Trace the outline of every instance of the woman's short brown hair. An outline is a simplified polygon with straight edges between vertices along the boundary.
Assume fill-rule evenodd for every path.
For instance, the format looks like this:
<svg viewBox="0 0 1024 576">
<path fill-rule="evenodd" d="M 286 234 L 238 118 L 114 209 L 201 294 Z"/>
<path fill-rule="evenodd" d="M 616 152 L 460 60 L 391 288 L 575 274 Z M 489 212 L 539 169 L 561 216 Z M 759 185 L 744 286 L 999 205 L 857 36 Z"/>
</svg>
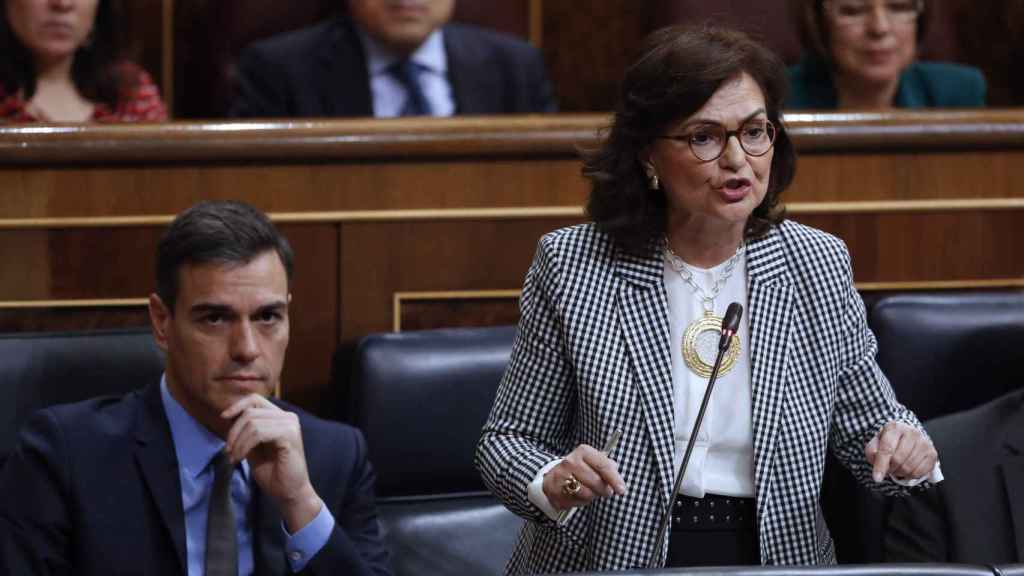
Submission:
<svg viewBox="0 0 1024 576">
<path fill-rule="evenodd" d="M 745 73 L 754 79 L 764 94 L 768 119 L 777 127 L 769 184 L 766 196 L 749 218 L 745 230 L 746 237 L 760 237 L 783 218 L 778 197 L 791 181 L 795 171 L 795 152 L 781 118 L 781 107 L 786 98 L 787 84 L 784 65 L 774 53 L 739 31 L 709 26 L 673 26 L 656 31 L 646 38 L 639 56 L 626 72 L 613 120 L 602 146 L 584 154 L 583 174 L 591 180 L 592 188 L 587 209 L 594 222 L 628 252 L 642 253 L 666 234 L 667 200 L 663 189 L 650 190 L 638 156 L 671 126 L 697 112 L 725 82 Z"/>
<path fill-rule="evenodd" d="M 805 52 L 814 58 L 827 63 L 832 62 L 828 29 L 825 19 L 824 4 L 826 0 L 790 0 L 790 12 L 795 19 L 801 42 Z M 929 0 L 920 0 L 922 5 L 922 11 L 917 20 L 917 28 L 916 35 L 918 46 L 922 44 L 928 25 Z"/>
</svg>

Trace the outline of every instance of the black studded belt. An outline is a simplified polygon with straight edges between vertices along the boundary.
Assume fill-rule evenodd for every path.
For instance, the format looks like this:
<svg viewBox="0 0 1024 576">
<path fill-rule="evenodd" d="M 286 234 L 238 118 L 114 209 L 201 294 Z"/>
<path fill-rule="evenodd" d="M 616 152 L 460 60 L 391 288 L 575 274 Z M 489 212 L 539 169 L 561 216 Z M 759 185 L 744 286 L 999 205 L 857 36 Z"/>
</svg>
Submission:
<svg viewBox="0 0 1024 576">
<path fill-rule="evenodd" d="M 713 530 L 751 530 L 756 528 L 756 509 L 754 499 L 707 494 L 701 499 L 678 494 L 673 505 L 671 527 L 672 531 Z"/>
</svg>

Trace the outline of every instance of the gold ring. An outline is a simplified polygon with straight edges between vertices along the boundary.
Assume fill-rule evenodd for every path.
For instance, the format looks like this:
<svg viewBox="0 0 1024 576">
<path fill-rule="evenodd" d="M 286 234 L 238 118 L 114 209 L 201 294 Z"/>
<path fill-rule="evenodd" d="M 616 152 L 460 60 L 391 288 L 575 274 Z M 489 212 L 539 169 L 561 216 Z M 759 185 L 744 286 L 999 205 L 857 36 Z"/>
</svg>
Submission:
<svg viewBox="0 0 1024 576">
<path fill-rule="evenodd" d="M 582 489 L 582 484 L 573 474 L 569 474 L 567 478 L 563 481 L 562 490 L 565 495 L 571 497 L 576 497 Z"/>
</svg>

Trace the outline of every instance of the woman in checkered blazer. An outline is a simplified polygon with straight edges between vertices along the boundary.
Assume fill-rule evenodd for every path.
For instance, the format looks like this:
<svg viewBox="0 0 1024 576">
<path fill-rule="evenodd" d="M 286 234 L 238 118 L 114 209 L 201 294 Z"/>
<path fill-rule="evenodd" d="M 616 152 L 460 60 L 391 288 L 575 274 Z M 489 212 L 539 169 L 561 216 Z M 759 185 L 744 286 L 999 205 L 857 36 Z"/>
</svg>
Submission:
<svg viewBox="0 0 1024 576">
<path fill-rule="evenodd" d="M 915 416 L 898 402 L 874 359 L 876 350 L 843 243 L 831 235 L 784 219 L 778 198 L 794 174 L 795 154 L 778 111 L 785 96 L 785 72 L 778 58 L 742 34 L 720 28 L 674 28 L 654 32 L 624 79 L 619 107 L 602 147 L 586 156 L 584 172 L 594 183 L 588 209 L 594 223 L 559 230 L 542 237 L 524 285 L 519 328 L 511 359 L 477 450 L 477 464 L 488 487 L 514 512 L 527 520 L 506 571 L 512 574 L 624 569 L 656 564 L 834 564 L 833 544 L 819 506 L 821 481 L 828 447 L 863 482 L 892 495 L 937 473 L 937 455 Z M 678 495 L 670 495 L 714 361 L 722 313 L 731 301 L 748 310 L 725 358 Z M 660 519 L 671 505 L 671 528 L 663 539 L 658 536 Z"/>
</svg>

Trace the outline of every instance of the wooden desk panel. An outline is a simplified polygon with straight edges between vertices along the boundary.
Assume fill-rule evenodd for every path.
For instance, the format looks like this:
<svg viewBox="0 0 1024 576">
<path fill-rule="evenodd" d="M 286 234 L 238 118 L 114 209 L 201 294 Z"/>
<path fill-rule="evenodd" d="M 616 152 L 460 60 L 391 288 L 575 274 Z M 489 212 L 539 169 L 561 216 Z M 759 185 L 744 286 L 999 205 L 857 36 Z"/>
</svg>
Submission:
<svg viewBox="0 0 1024 576">
<path fill-rule="evenodd" d="M 0 259 L 0 330 L 79 328 L 144 324 L 156 242 L 174 213 L 203 198 L 243 198 L 270 213 L 295 245 L 297 260 L 292 317 L 292 340 L 284 381 L 284 398 L 329 416 L 334 393 L 328 386 L 331 351 L 368 333 L 394 328 L 505 323 L 516 318 L 515 300 L 540 234 L 585 219 L 581 207 L 587 193 L 575 149 L 592 143 L 606 117 L 593 115 L 495 119 L 299 122 L 252 124 L 177 124 L 161 127 L 0 127 Z M 793 116 L 788 123 L 801 155 L 797 179 L 785 198 L 794 218 L 839 235 L 850 246 L 857 281 L 866 289 L 1024 285 L 1024 189 L 1012 170 L 1024 162 L 1024 111 L 968 113 Z"/>
</svg>

